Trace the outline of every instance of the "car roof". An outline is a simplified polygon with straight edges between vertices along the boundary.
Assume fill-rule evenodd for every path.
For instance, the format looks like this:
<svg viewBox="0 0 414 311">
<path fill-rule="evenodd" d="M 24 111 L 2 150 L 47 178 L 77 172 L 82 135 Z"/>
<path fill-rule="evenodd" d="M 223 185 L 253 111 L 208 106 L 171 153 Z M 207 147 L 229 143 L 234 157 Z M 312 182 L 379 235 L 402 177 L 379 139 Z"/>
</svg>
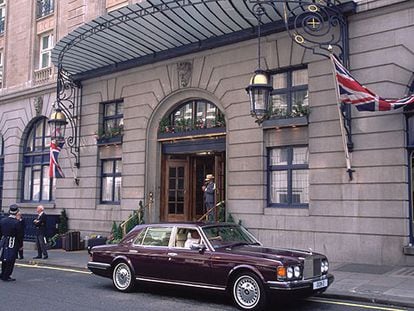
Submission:
<svg viewBox="0 0 414 311">
<path fill-rule="evenodd" d="M 217 222 L 162 222 L 160 223 L 153 223 L 137 225 L 133 230 L 137 230 L 148 227 L 155 227 L 153 226 L 162 227 L 177 226 L 194 227 L 198 227 L 203 228 L 221 226 L 239 226 L 235 223 Z"/>
</svg>

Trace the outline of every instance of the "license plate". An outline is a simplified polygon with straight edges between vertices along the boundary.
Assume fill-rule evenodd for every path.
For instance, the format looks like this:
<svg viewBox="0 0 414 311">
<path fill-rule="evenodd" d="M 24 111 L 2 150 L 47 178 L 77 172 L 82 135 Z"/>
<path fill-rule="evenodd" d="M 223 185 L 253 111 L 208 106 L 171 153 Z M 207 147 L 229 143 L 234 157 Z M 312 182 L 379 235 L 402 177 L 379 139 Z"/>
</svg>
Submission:
<svg viewBox="0 0 414 311">
<path fill-rule="evenodd" d="M 328 286 L 328 279 L 326 279 L 322 280 L 313 282 L 313 288 L 314 290 L 326 287 Z"/>
</svg>

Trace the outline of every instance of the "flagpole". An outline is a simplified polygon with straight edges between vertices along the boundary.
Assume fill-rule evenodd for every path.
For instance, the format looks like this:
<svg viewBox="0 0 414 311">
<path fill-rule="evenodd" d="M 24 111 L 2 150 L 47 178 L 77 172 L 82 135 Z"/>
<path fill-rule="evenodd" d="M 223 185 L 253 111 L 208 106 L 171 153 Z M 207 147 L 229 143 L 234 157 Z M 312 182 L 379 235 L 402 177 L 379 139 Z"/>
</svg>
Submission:
<svg viewBox="0 0 414 311">
<path fill-rule="evenodd" d="M 344 120 L 341 107 L 341 102 L 339 92 L 339 87 L 336 76 L 335 65 L 333 58 L 333 53 L 331 48 L 330 53 L 330 58 L 332 65 L 332 69 L 333 77 L 335 85 L 335 91 L 337 103 L 338 112 L 339 116 L 340 126 L 342 140 L 345 156 L 347 171 L 349 175 L 349 180 L 352 181 L 353 179 L 353 175 L 354 170 L 352 169 L 351 162 L 350 154 L 348 148 L 347 140 L 345 131 L 344 126 Z"/>
</svg>

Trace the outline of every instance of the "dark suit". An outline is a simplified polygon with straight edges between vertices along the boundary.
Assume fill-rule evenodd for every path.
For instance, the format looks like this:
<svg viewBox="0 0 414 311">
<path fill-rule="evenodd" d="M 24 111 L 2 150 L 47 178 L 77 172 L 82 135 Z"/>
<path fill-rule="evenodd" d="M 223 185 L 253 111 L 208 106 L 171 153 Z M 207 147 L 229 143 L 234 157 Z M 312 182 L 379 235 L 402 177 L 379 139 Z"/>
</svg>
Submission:
<svg viewBox="0 0 414 311">
<path fill-rule="evenodd" d="M 13 271 L 16 258 L 19 247 L 24 234 L 22 228 L 19 221 L 13 216 L 10 216 L 5 218 L 0 221 L 0 233 L 2 250 L 0 258 L 2 262 L 2 268 L 1 279 L 5 280 L 9 279 Z"/>
<path fill-rule="evenodd" d="M 33 222 L 36 228 L 36 242 L 38 253 L 38 257 L 42 257 L 42 253 L 44 257 L 49 257 L 46 248 L 46 240 L 45 236 L 46 232 L 46 215 L 43 211 L 42 213 L 38 215 L 37 219 Z"/>
</svg>

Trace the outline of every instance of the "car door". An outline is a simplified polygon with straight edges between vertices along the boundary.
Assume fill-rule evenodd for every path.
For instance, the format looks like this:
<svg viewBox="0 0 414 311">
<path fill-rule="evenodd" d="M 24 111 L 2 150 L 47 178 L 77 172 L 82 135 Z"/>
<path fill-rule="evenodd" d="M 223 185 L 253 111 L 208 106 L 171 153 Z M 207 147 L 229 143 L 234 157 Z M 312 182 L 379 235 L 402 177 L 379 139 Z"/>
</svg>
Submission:
<svg viewBox="0 0 414 311">
<path fill-rule="evenodd" d="M 155 226 L 151 226 L 133 243 L 129 252 L 129 256 L 133 265 L 137 277 L 142 278 L 161 279 L 165 278 L 164 272 L 168 267 L 169 262 L 168 251 L 168 247 L 171 234 L 173 227 Z"/>
<path fill-rule="evenodd" d="M 190 236 L 191 232 L 195 230 L 200 235 L 199 231 L 195 228 L 177 227 L 175 232 L 174 239 L 167 253 L 168 259 L 168 268 L 165 272 L 168 279 L 186 283 L 213 284 L 214 277 L 214 273 L 211 268 L 210 260 L 212 255 L 210 250 L 206 249 L 202 252 L 189 248 L 189 245 L 184 246 L 191 237 Z M 185 242 L 182 238 L 183 235 L 187 236 Z M 204 242 L 201 239 L 199 244 Z"/>
</svg>

